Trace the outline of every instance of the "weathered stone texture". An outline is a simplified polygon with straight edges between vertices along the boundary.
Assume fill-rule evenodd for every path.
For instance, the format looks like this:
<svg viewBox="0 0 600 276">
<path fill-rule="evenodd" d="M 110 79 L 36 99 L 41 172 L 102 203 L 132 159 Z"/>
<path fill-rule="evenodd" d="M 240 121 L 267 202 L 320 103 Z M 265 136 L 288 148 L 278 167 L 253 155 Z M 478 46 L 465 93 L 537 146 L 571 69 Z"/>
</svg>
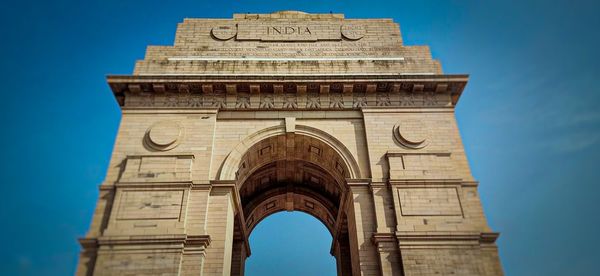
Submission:
<svg viewBox="0 0 600 276">
<path fill-rule="evenodd" d="M 108 82 L 122 110 L 123 115 L 105 180 L 100 187 L 100 194 L 88 235 L 80 240 L 82 249 L 77 275 L 243 275 L 245 261 L 251 254 L 250 233 L 261 220 L 275 212 L 296 210 L 311 214 L 323 222 L 334 238 L 330 253 L 336 257 L 338 275 L 503 275 L 494 241 L 499 236 L 488 227 L 479 199 L 476 182 L 471 174 L 454 115 L 454 109 L 467 82 L 468 75 L 442 75 L 440 63 L 432 59 L 427 46 L 404 46 L 398 25 L 389 19 L 346 19 L 340 14 L 309 14 L 289 11 L 270 14 L 237 14 L 231 19 L 187 19 L 178 25 L 174 46 L 149 46 L 144 60 L 137 62 L 133 76 L 109 76 Z"/>
</svg>

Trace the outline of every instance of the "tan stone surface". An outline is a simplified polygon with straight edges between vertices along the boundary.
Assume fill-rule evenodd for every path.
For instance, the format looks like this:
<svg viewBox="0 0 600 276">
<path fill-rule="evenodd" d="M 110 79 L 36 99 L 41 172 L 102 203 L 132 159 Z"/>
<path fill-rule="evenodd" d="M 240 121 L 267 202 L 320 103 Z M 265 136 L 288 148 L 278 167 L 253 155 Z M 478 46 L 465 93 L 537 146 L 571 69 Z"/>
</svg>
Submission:
<svg viewBox="0 0 600 276">
<path fill-rule="evenodd" d="M 454 108 L 468 80 L 467 75 L 443 75 L 438 61 L 432 59 L 427 46 L 404 46 L 398 25 L 389 19 L 346 19 L 340 14 L 310 14 L 289 11 L 270 14 L 235 14 L 232 19 L 186 19 L 178 26 L 174 46 L 149 46 L 144 60 L 138 61 L 133 76 L 109 76 L 108 82 L 123 111 L 122 119 L 107 173 L 88 234 L 80 241 L 83 247 L 77 275 L 243 275 L 245 259 L 252 254 L 248 238 L 255 226 L 268 215 L 281 211 L 303 211 L 320 219 L 334 236 L 331 252 L 336 258 L 338 275 L 502 275 L 495 242 L 498 235 L 488 228 L 477 192 L 478 184 L 471 175 L 454 114 Z"/>
</svg>

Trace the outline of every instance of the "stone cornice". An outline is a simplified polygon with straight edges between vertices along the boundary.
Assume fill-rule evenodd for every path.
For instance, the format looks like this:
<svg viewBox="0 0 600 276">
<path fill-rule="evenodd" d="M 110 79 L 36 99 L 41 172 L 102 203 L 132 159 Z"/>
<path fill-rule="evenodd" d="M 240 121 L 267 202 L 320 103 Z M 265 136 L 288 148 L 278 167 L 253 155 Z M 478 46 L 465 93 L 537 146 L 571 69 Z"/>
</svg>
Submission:
<svg viewBox="0 0 600 276">
<path fill-rule="evenodd" d="M 426 185 L 431 186 L 435 185 L 436 186 L 447 186 L 445 185 L 452 186 L 473 187 L 477 187 L 479 182 L 473 181 L 465 181 L 462 179 L 390 179 L 387 181 L 392 187 L 397 186 L 421 186 Z"/>
<path fill-rule="evenodd" d="M 209 235 L 187 235 L 186 239 L 185 240 L 185 245 L 188 246 L 199 246 L 206 247 L 210 245 L 211 239 Z"/>
<path fill-rule="evenodd" d="M 395 234 L 393 233 L 373 233 L 372 238 L 371 238 L 373 243 L 376 244 L 388 242 L 397 242 L 397 238 Z"/>
<path fill-rule="evenodd" d="M 79 238 L 78 240 L 81 246 L 84 251 L 88 251 L 97 249 L 98 245 L 98 240 L 95 238 L 89 238 L 85 237 L 87 238 Z"/>
<path fill-rule="evenodd" d="M 126 245 L 149 244 L 182 244 L 187 240 L 187 235 L 183 234 L 179 235 L 150 235 L 128 236 L 103 236 L 98 238 L 98 245 Z"/>
<path fill-rule="evenodd" d="M 207 247 L 210 243 L 211 239 L 209 235 L 189 235 L 183 234 L 181 235 L 137 236 L 106 236 L 95 238 L 82 238 L 78 240 L 82 248 L 87 249 L 94 249 L 99 246 L 106 245 L 110 246 L 119 245 L 139 245 L 162 244 L 179 244 L 183 246 L 198 246 Z"/>
<path fill-rule="evenodd" d="M 279 83 L 289 81 L 304 83 L 308 83 L 316 81 L 345 82 L 392 81 L 430 82 L 434 81 L 439 82 L 467 82 L 469 74 L 403 74 L 399 73 L 397 74 L 333 74 L 329 75 L 325 74 L 296 74 L 276 75 L 244 74 L 219 74 L 171 75 L 167 74 L 147 75 L 108 75 L 107 80 L 109 84 L 116 83 L 139 83 L 182 82 L 192 83 L 197 82 L 219 82 L 223 81 L 243 83 L 250 82 L 260 83 L 265 82 L 275 82 Z"/>
<path fill-rule="evenodd" d="M 407 155 L 427 155 L 446 156 L 450 156 L 452 152 L 442 151 L 437 151 L 417 150 L 391 150 L 386 152 L 386 156 L 389 157 L 395 157 Z"/>
<path fill-rule="evenodd" d="M 368 186 L 370 185 L 372 181 L 370 178 L 358 179 L 351 178 L 347 178 L 346 181 L 347 185 L 350 186 Z"/>
<path fill-rule="evenodd" d="M 337 75 L 330 75 L 152 75 L 111 75 L 106 78 L 120 105 L 129 108 L 149 107 L 156 108 L 205 108 L 228 109 L 258 109 L 262 110 L 279 109 L 303 109 L 328 110 L 374 108 L 411 108 L 420 107 L 435 108 L 455 106 L 468 80 L 468 75 L 435 75 L 431 74 L 413 75 Z"/>
<path fill-rule="evenodd" d="M 452 245 L 474 245 L 478 244 L 485 245 L 493 244 L 499 236 L 499 233 L 495 232 L 452 232 L 434 231 L 432 232 L 396 232 L 396 237 L 401 247 L 404 246 L 429 246 Z"/>
</svg>

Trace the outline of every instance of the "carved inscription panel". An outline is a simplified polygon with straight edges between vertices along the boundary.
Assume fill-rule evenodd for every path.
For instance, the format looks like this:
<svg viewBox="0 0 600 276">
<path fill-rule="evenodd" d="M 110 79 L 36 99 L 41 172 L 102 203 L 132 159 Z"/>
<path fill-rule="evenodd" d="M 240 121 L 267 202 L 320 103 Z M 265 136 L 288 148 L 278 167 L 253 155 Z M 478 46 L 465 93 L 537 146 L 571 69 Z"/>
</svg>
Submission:
<svg viewBox="0 0 600 276">
<path fill-rule="evenodd" d="M 401 214 L 404 216 L 462 216 L 462 210 L 456 188 L 399 188 L 398 192 L 401 210 Z"/>
<path fill-rule="evenodd" d="M 121 197 L 117 217 L 118 220 L 133 219 L 141 220 L 146 219 L 179 219 L 183 202 L 183 190 L 169 190 L 167 191 L 124 191 Z"/>
<path fill-rule="evenodd" d="M 181 257 L 181 253 L 174 253 L 166 252 L 164 250 L 154 250 L 154 252 L 148 250 L 135 252 L 138 254 L 127 254 L 129 251 L 117 251 L 106 254 L 99 254 L 96 264 L 96 273 L 93 275 L 152 275 L 173 276 L 180 275 L 179 270 L 179 265 Z"/>
<path fill-rule="evenodd" d="M 173 155 L 171 156 L 129 156 L 126 161 L 126 165 L 123 174 L 121 175 L 120 182 L 169 182 L 190 181 L 191 179 L 192 155 Z"/>
<path fill-rule="evenodd" d="M 297 22 L 292 21 L 284 23 L 258 22 L 242 22 L 237 24 L 237 33 L 236 40 L 241 41 L 325 41 L 339 41 L 343 37 L 350 40 L 357 40 L 362 38 L 365 33 L 365 26 L 357 24 L 345 25 L 335 22 L 317 22 L 313 23 L 309 22 Z M 222 39 L 230 35 L 224 36 L 220 35 L 224 27 L 214 27 L 212 31 L 217 38 Z M 234 33 L 228 30 L 228 34 Z"/>
<path fill-rule="evenodd" d="M 341 37 L 339 29 L 340 25 L 322 25 L 301 23 L 297 24 L 293 24 L 292 22 L 284 24 L 277 24 L 251 23 L 238 23 L 238 29 L 237 40 L 249 40 L 272 41 L 313 41 L 329 39 L 339 40 Z"/>
<path fill-rule="evenodd" d="M 389 174 L 391 179 L 454 179 L 458 177 L 449 153 L 414 152 L 388 152 L 388 159 L 390 167 Z"/>
</svg>

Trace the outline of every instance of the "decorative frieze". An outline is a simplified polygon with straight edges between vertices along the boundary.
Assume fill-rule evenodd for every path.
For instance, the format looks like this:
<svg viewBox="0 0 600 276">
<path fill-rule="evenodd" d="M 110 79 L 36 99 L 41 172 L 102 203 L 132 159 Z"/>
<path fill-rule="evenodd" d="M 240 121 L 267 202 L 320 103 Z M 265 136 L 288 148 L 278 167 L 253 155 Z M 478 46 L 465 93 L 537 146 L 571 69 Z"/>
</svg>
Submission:
<svg viewBox="0 0 600 276">
<path fill-rule="evenodd" d="M 374 84 L 364 83 L 345 84 L 339 83 L 315 83 L 303 84 L 293 83 L 229 84 L 221 83 L 205 84 L 183 83 L 151 84 L 128 84 L 114 83 L 110 85 L 123 106 L 134 108 L 207 108 L 230 109 L 357 109 L 369 107 L 379 107 L 383 108 L 392 107 L 452 107 L 456 100 L 456 96 L 463 88 L 458 84 L 409 84 L 383 82 Z"/>
<path fill-rule="evenodd" d="M 155 95 L 146 93 L 126 93 L 123 106 L 135 108 L 183 108 L 256 109 L 357 109 L 369 107 L 451 107 L 451 96 L 447 93 L 436 94 L 427 96 L 408 92 L 404 94 L 389 92 L 377 93 L 373 101 L 364 93 L 349 94 L 347 100 L 343 93 L 308 93 L 304 95 L 289 93 L 277 94 L 273 93 L 263 94 L 253 94 L 244 92 L 227 97 L 225 95 L 215 94 L 200 95 L 196 94 L 180 94 L 168 93 Z M 233 105 L 228 105 L 230 99 Z"/>
</svg>

